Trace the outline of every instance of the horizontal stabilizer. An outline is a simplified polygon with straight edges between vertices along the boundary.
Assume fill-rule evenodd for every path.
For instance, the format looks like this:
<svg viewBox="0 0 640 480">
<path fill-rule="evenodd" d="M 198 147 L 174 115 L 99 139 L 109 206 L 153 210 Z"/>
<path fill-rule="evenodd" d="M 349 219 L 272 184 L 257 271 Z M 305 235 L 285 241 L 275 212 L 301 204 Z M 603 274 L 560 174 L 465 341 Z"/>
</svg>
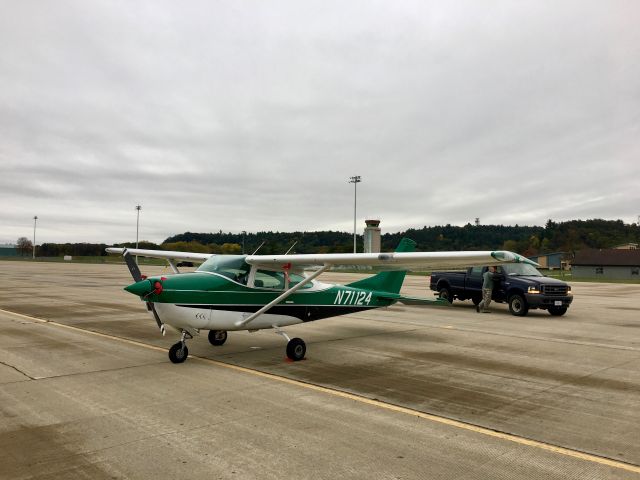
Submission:
<svg viewBox="0 0 640 480">
<path fill-rule="evenodd" d="M 404 296 L 397 300 L 400 303 L 407 305 L 417 305 L 440 306 L 451 306 L 451 303 L 445 299 L 441 298 L 433 298 L 433 299 L 413 297 L 406 297 Z"/>
<path fill-rule="evenodd" d="M 407 305 L 417 305 L 440 306 L 450 306 L 451 304 L 446 299 L 438 298 L 426 298 L 405 296 L 400 294 L 394 294 L 391 293 L 387 294 L 378 295 L 378 298 L 385 300 L 389 300 Z"/>
</svg>

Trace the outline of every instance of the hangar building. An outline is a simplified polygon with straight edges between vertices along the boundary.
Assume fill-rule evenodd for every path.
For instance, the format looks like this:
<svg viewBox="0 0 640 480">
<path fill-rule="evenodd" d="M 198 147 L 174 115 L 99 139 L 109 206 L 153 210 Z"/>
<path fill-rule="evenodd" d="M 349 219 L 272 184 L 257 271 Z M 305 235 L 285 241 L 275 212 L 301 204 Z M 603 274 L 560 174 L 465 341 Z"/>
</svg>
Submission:
<svg viewBox="0 0 640 480">
<path fill-rule="evenodd" d="M 609 279 L 640 280 L 640 250 L 636 249 L 585 249 L 577 252 L 572 262 L 572 276 L 575 278 L 588 278 Z"/>
</svg>

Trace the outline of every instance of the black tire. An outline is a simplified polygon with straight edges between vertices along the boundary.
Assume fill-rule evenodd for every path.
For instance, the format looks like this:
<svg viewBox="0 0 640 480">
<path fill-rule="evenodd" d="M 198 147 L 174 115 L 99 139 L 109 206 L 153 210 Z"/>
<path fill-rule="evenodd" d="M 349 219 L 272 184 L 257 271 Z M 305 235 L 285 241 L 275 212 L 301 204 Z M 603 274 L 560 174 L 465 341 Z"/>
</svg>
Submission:
<svg viewBox="0 0 640 480">
<path fill-rule="evenodd" d="M 445 286 L 444 286 L 439 289 L 439 298 L 447 300 L 449 303 L 453 303 L 453 295 L 449 287 Z"/>
<path fill-rule="evenodd" d="M 510 313 L 515 316 L 526 316 L 528 312 L 529 307 L 525 299 L 522 295 L 518 294 L 514 294 L 509 297 L 508 302 Z"/>
<path fill-rule="evenodd" d="M 188 349 L 185 343 L 183 346 L 182 342 L 178 342 L 172 346 L 169 350 L 168 354 L 170 359 L 172 363 L 183 363 L 187 359 L 188 355 Z"/>
<path fill-rule="evenodd" d="M 288 343 L 286 349 L 286 353 L 288 358 L 294 361 L 298 361 L 304 359 L 306 351 L 306 344 L 302 339 L 298 338 L 292 338 Z"/>
<path fill-rule="evenodd" d="M 477 306 L 481 303 L 482 299 L 482 297 L 472 297 L 472 301 L 475 306 Z"/>
<path fill-rule="evenodd" d="M 227 331 L 217 330 L 210 330 L 208 334 L 208 339 L 211 345 L 216 346 L 220 346 L 224 344 L 227 339 Z"/>
<path fill-rule="evenodd" d="M 551 315 L 556 316 L 561 316 L 565 314 L 567 310 L 567 307 L 561 306 L 563 307 L 553 306 L 548 308 L 548 310 Z"/>
</svg>

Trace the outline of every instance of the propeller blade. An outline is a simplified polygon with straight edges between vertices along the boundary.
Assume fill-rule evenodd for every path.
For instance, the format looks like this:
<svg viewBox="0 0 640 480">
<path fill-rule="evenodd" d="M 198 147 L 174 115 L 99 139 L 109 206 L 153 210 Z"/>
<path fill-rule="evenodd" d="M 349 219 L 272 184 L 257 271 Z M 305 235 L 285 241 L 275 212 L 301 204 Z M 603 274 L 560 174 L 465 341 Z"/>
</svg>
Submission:
<svg viewBox="0 0 640 480">
<path fill-rule="evenodd" d="M 128 268 L 133 278 L 136 283 L 142 281 L 143 277 L 139 268 L 133 257 L 126 248 L 123 253 L 124 258 Z M 147 307 L 153 314 L 155 320 L 163 336 L 165 335 L 165 327 L 160 318 L 156 310 L 153 302 L 146 302 Z"/>
<path fill-rule="evenodd" d="M 152 312 L 158 326 L 164 337 L 165 334 L 165 327 L 158 315 L 153 302 L 146 302 L 147 304 L 147 308 Z"/>
<path fill-rule="evenodd" d="M 123 256 L 130 272 L 135 282 L 138 282 L 142 280 L 142 275 L 140 270 L 134 259 L 126 248 L 123 253 Z"/>
</svg>

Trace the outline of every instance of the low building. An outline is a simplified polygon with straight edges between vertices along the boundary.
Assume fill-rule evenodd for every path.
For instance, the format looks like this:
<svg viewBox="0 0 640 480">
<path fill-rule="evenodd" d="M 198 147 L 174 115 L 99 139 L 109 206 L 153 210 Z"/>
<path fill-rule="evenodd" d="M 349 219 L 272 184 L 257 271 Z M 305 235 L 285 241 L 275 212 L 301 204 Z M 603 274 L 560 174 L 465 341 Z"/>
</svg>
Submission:
<svg viewBox="0 0 640 480">
<path fill-rule="evenodd" d="M 636 243 L 626 243 L 613 247 L 616 249 L 634 250 L 638 248 L 638 244 Z"/>
<path fill-rule="evenodd" d="M 17 246 L 12 244 L 0 244 L 0 257 L 14 257 L 18 256 L 18 253 Z"/>
<path fill-rule="evenodd" d="M 586 249 L 577 252 L 572 262 L 572 274 L 573 278 L 600 278 L 604 280 L 640 280 L 640 250 L 636 249 Z"/>
<path fill-rule="evenodd" d="M 539 255 L 528 257 L 531 260 L 539 264 L 541 269 L 560 269 L 566 267 L 566 263 L 562 260 L 566 256 L 565 252 L 555 252 L 553 253 L 541 254 Z"/>
</svg>

